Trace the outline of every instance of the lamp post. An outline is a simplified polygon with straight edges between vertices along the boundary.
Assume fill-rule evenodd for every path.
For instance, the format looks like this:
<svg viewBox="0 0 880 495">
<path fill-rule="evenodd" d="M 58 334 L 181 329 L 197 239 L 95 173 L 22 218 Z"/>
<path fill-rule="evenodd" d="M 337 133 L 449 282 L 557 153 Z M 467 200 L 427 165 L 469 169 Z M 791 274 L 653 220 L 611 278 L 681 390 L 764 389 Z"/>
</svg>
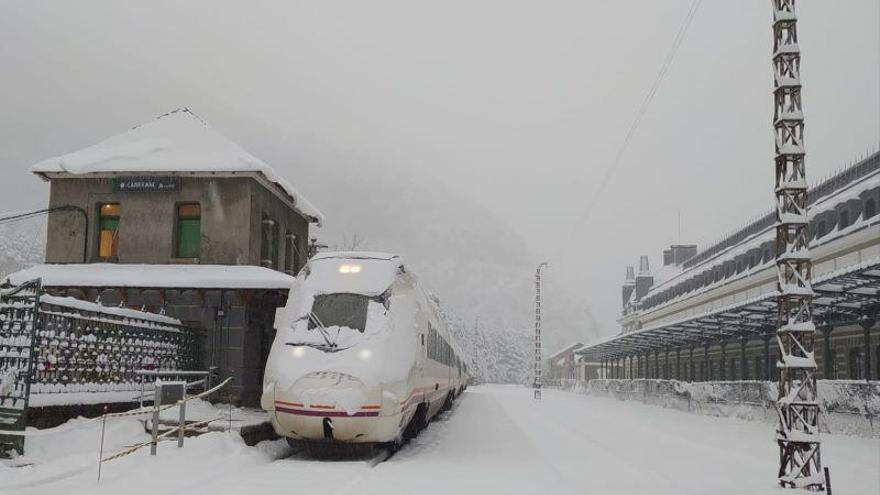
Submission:
<svg viewBox="0 0 880 495">
<path fill-rule="evenodd" d="M 541 352 L 541 269 L 548 266 L 548 262 L 542 262 L 537 266 L 535 277 L 535 351 L 534 374 L 534 400 L 541 400 L 542 377 Z"/>
</svg>

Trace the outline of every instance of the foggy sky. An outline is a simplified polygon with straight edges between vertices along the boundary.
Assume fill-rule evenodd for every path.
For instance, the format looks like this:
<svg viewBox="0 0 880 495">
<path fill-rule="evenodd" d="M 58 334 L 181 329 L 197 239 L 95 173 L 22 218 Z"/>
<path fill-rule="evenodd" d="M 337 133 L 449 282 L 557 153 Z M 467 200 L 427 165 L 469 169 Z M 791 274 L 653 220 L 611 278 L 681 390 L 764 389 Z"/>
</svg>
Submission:
<svg viewBox="0 0 880 495">
<path fill-rule="evenodd" d="M 187 106 L 250 152 L 267 160 L 318 205 L 343 198 L 311 196 L 309 184 L 297 179 L 299 168 L 319 166 L 345 181 L 344 170 L 363 162 L 406 168 L 429 181 L 439 181 L 487 206 L 525 239 L 535 263 L 551 257 L 546 284 L 561 284 L 580 293 L 607 333 L 615 332 L 624 267 L 647 253 L 656 268 L 662 247 L 678 241 L 677 209 L 683 220 L 681 241 L 705 245 L 770 209 L 772 193 L 770 3 L 766 0 L 705 0 L 651 108 L 588 221 L 571 237 L 571 226 L 596 190 L 597 182 L 613 158 L 688 9 L 689 1 L 389 1 L 319 2 L 39 2 L 0 2 L 0 212 L 45 206 L 47 187 L 27 171 L 38 160 L 84 147 L 176 107 Z M 808 175 L 813 182 L 876 148 L 880 139 L 880 10 L 877 0 L 799 1 Z M 329 163 L 328 156 L 348 156 L 346 163 Z M 333 217 L 323 231 L 333 236 Z M 279 155 L 279 142 L 291 153 Z"/>
</svg>

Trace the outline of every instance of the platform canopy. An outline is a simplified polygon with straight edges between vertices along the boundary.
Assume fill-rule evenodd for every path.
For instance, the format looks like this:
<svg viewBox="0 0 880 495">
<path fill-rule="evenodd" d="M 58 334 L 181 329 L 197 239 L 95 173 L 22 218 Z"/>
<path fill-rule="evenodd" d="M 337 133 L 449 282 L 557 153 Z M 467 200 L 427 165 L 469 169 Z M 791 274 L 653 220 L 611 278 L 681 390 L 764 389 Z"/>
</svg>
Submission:
<svg viewBox="0 0 880 495">
<path fill-rule="evenodd" d="M 93 263 L 91 264 L 48 264 L 38 265 L 9 275 L 8 279 L 11 284 L 17 285 L 29 280 L 40 278 L 44 287 L 134 288 L 151 289 L 194 289 L 287 290 L 292 286 L 295 277 L 263 267 L 240 265 L 155 264 L 135 264 Z"/>
<path fill-rule="evenodd" d="M 666 322 L 609 338 L 587 346 L 576 352 L 589 361 L 604 361 L 694 345 L 716 344 L 729 339 L 753 338 L 774 335 L 777 323 L 777 292 L 770 292 L 745 301 L 675 321 Z M 814 304 L 814 320 L 818 329 L 825 325 L 855 323 L 880 310 L 880 258 L 873 259 L 814 278 L 812 284 L 815 293 Z"/>
</svg>

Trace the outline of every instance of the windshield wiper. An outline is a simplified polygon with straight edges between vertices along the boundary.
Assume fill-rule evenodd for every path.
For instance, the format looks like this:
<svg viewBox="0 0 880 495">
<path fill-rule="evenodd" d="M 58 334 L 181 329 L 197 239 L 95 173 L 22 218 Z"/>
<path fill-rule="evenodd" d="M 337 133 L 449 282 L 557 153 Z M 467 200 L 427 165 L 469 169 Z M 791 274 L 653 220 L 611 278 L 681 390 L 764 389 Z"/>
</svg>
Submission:
<svg viewBox="0 0 880 495">
<path fill-rule="evenodd" d="M 344 348 L 340 348 L 334 345 L 333 346 L 321 344 L 305 342 L 288 342 L 284 345 L 298 347 L 302 346 L 314 348 L 320 350 L 324 352 L 328 352 L 333 353 L 348 349 L 348 347 Z"/>
<path fill-rule="evenodd" d="M 330 336 L 329 332 L 320 320 L 315 313 L 310 311 L 308 314 L 309 319 L 313 321 L 319 330 L 328 346 L 335 348 L 336 346 L 335 342 L 332 342 Z"/>
</svg>

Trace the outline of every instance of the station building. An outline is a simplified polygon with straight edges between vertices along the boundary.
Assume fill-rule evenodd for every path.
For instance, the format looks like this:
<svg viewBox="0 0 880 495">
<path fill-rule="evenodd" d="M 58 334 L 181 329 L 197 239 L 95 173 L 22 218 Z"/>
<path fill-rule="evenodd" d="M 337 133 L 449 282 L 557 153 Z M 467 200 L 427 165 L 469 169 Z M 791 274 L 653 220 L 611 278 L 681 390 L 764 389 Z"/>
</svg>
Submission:
<svg viewBox="0 0 880 495">
<path fill-rule="evenodd" d="M 578 342 L 569 345 L 552 354 L 544 360 L 544 371 L 546 378 L 548 384 L 557 384 L 564 380 L 570 380 L 578 378 L 579 368 L 579 364 L 575 352 L 583 347 L 583 344 Z"/>
<path fill-rule="evenodd" d="M 322 215 L 304 196 L 266 164 L 220 134 L 187 109 L 176 110 L 84 149 L 37 163 L 31 170 L 50 186 L 46 263 L 10 275 L 9 282 L 16 285 L 39 277 L 47 293 L 167 315 L 204 332 L 204 369 L 216 366 L 222 377 L 233 376 L 232 401 L 251 405 L 258 404 L 264 364 L 274 337 L 273 325 L 276 307 L 283 306 L 294 276 L 308 259 L 310 225 L 322 223 Z"/>
<path fill-rule="evenodd" d="M 638 267 L 628 266 L 622 289 L 622 308 L 619 335 L 586 346 L 578 352 L 586 361 L 600 362 L 612 378 L 670 378 L 699 381 L 720 380 L 776 380 L 776 338 L 775 211 L 771 211 L 702 250 L 693 245 L 674 245 L 663 252 L 663 265 L 653 270 L 646 255 L 641 257 Z M 808 190 L 810 222 L 810 250 L 813 263 L 814 321 L 817 327 L 815 351 L 819 379 L 875 380 L 880 379 L 880 210 L 880 152 L 869 156 Z"/>
</svg>

